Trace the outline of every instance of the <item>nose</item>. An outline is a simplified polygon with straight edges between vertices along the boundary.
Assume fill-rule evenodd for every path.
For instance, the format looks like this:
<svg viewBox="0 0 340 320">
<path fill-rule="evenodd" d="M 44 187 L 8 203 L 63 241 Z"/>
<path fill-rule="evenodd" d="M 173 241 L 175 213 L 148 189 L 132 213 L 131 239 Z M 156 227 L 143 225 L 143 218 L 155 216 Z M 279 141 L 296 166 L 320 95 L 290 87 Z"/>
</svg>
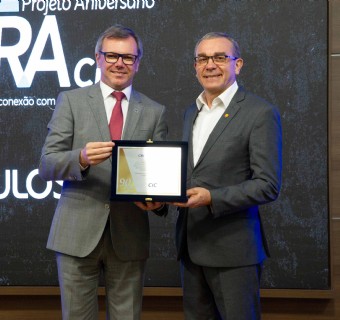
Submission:
<svg viewBox="0 0 340 320">
<path fill-rule="evenodd" d="M 123 57 L 122 59 L 121 55 L 115 63 L 116 66 L 125 66 L 124 62 L 123 61 Z"/>
<path fill-rule="evenodd" d="M 214 61 L 212 56 L 208 57 L 208 62 L 207 60 L 206 68 L 215 68 L 216 66 L 215 62 Z"/>
</svg>

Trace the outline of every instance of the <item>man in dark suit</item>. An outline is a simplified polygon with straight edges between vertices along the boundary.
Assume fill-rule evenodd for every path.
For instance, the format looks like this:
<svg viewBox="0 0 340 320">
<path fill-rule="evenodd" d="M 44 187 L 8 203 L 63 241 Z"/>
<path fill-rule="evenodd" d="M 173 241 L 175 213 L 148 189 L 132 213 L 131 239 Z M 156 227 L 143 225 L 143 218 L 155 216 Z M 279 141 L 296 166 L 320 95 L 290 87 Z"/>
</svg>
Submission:
<svg viewBox="0 0 340 320">
<path fill-rule="evenodd" d="M 186 320 L 252 320 L 261 318 L 259 292 L 261 269 L 262 263 L 268 254 L 258 206 L 274 200 L 278 197 L 281 181 L 281 124 L 278 110 L 269 103 L 238 86 L 236 79 L 243 65 L 237 42 L 224 33 L 214 32 L 206 35 L 198 41 L 195 50 L 195 63 L 196 75 L 204 90 L 193 105 L 185 111 L 183 138 L 189 142 L 189 152 L 187 189 L 188 203 L 175 203 L 180 207 L 176 230 L 176 240 L 182 275 L 184 310 Z"/>
<path fill-rule="evenodd" d="M 58 98 L 56 108 L 48 125 L 48 133 L 43 149 L 39 168 L 40 176 L 46 180 L 64 180 L 61 196 L 56 209 L 49 236 L 47 247 L 56 251 L 59 281 L 61 292 L 63 319 L 94 319 L 98 318 L 97 290 L 100 273 L 104 273 L 107 301 L 107 318 L 121 320 L 140 319 L 145 263 L 149 255 L 149 231 L 148 210 L 158 210 L 162 203 L 110 203 L 111 177 L 111 155 L 114 144 L 111 140 L 109 125 L 112 109 L 120 110 L 120 124 L 124 127 L 118 131 L 124 140 L 166 140 L 167 128 L 165 117 L 165 107 L 155 102 L 132 88 L 133 79 L 138 69 L 143 52 L 141 40 L 131 29 L 120 26 L 115 26 L 108 29 L 99 37 L 95 51 L 97 65 L 101 71 L 101 80 L 98 84 L 61 93 Z M 116 102 L 121 99 L 112 97 L 113 91 L 125 93 L 118 109 Z M 118 127 L 114 122 L 113 127 Z"/>
</svg>

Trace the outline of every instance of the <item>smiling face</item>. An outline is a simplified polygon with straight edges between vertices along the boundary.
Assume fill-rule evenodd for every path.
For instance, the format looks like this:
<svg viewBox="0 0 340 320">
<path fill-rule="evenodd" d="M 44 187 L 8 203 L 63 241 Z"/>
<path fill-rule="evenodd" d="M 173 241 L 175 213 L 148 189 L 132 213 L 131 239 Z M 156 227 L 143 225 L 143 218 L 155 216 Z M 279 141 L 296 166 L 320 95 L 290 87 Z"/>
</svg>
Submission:
<svg viewBox="0 0 340 320">
<path fill-rule="evenodd" d="M 138 70 L 139 66 L 139 61 L 138 57 L 133 65 L 125 65 L 120 57 L 116 63 L 107 63 L 103 54 L 96 53 L 96 59 L 97 65 L 101 70 L 101 80 L 106 84 L 112 88 L 116 90 L 122 90 L 132 84 L 134 76 Z M 101 51 L 104 52 L 112 52 L 122 54 L 138 55 L 138 50 L 136 42 L 132 36 L 127 38 L 105 38 L 103 41 Z"/>
<path fill-rule="evenodd" d="M 226 62 L 222 64 L 215 64 L 212 59 L 208 60 L 207 64 L 201 65 L 195 63 L 196 75 L 205 92 L 207 98 L 210 97 L 216 97 L 226 90 L 230 86 L 231 86 L 236 79 L 236 75 L 239 74 L 243 64 L 243 60 L 240 58 L 233 60 L 227 58 Z M 196 49 L 195 56 L 210 56 L 225 55 L 234 56 L 233 43 L 226 38 L 218 37 L 220 38 L 213 38 L 202 40 L 198 45 Z"/>
</svg>

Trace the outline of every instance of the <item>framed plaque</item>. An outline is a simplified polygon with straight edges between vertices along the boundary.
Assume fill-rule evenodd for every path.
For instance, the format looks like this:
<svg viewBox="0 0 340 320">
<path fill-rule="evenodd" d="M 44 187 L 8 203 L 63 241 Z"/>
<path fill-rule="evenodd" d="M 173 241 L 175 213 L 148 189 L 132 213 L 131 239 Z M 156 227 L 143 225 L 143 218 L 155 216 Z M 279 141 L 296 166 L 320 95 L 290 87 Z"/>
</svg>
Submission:
<svg viewBox="0 0 340 320">
<path fill-rule="evenodd" d="M 166 141 L 147 141 L 117 140 L 113 148 L 112 155 L 111 201 L 140 201 L 145 202 L 149 201 L 158 202 L 187 202 L 186 191 L 187 161 L 188 155 L 188 142 Z"/>
</svg>

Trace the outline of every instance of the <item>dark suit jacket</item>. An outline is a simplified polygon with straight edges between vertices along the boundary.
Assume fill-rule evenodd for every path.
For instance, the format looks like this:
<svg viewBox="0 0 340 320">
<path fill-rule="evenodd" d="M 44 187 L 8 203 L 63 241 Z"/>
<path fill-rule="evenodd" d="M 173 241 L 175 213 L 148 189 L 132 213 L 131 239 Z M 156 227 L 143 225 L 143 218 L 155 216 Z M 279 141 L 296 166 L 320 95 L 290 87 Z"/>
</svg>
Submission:
<svg viewBox="0 0 340 320">
<path fill-rule="evenodd" d="M 193 124 L 198 113 L 196 103 L 188 108 L 185 113 L 183 137 L 189 144 L 189 155 L 187 179 L 187 188 L 204 187 L 210 191 L 212 200 L 211 206 L 180 210 L 176 231 L 176 240 L 178 252 L 178 258 L 182 258 L 187 252 L 194 263 L 202 266 L 215 267 L 231 267 L 255 264 L 264 260 L 267 253 L 265 236 L 262 228 L 258 209 L 258 205 L 267 203 L 276 199 L 279 193 L 281 182 L 281 128 L 279 112 L 276 108 L 258 97 L 247 92 L 243 88 L 239 88 L 227 109 L 213 130 L 196 165 L 193 164 L 192 141 Z"/>
<path fill-rule="evenodd" d="M 149 254 L 149 228 L 148 213 L 140 209 L 132 203 L 110 202 L 111 176 L 111 158 L 82 172 L 79 165 L 79 152 L 89 142 L 110 141 L 110 134 L 101 91 L 99 83 L 94 85 L 61 93 L 58 98 L 56 108 L 48 125 L 48 134 L 43 149 L 39 169 L 40 176 L 46 180 L 64 180 L 61 196 L 56 209 L 51 228 L 47 248 L 70 255 L 83 257 L 89 254 L 99 242 L 109 217 L 113 246 L 118 256 L 123 260 L 133 260 L 146 259 Z M 130 98 L 128 112 L 122 139 L 129 140 L 165 140 L 167 132 L 167 126 L 165 120 L 165 108 L 144 95 L 133 90 Z"/>
</svg>

